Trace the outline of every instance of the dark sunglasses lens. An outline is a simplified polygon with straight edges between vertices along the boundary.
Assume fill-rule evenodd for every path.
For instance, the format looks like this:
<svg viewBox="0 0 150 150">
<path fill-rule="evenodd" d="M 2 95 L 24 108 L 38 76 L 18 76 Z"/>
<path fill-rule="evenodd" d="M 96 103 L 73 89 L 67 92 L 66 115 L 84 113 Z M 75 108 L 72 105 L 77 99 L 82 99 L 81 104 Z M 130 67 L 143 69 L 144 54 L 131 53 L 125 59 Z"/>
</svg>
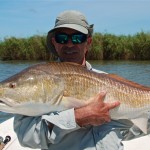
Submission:
<svg viewBox="0 0 150 150">
<path fill-rule="evenodd" d="M 86 41 L 87 37 L 85 34 L 71 34 L 73 35 L 62 34 L 58 33 L 60 34 L 56 34 L 55 37 L 56 42 L 62 44 L 67 44 L 70 37 L 71 37 L 73 45 L 74 44 L 78 44 L 82 43 Z"/>
<path fill-rule="evenodd" d="M 72 36 L 72 41 L 74 44 L 78 44 L 82 43 L 86 41 L 87 37 L 85 34 L 75 34 L 73 35 Z"/>
<path fill-rule="evenodd" d="M 68 36 L 64 34 L 56 34 L 55 37 L 55 39 L 57 43 L 66 44 L 68 41 Z"/>
</svg>

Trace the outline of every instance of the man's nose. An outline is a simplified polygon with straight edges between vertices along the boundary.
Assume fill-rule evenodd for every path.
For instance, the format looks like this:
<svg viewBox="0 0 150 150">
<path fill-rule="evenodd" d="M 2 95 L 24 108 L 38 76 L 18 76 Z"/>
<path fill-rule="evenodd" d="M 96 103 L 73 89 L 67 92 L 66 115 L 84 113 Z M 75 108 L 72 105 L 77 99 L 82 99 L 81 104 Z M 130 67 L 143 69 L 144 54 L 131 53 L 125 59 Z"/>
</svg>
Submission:
<svg viewBox="0 0 150 150">
<path fill-rule="evenodd" d="M 68 47 L 71 47 L 75 45 L 73 43 L 70 37 L 67 44 Z"/>
</svg>

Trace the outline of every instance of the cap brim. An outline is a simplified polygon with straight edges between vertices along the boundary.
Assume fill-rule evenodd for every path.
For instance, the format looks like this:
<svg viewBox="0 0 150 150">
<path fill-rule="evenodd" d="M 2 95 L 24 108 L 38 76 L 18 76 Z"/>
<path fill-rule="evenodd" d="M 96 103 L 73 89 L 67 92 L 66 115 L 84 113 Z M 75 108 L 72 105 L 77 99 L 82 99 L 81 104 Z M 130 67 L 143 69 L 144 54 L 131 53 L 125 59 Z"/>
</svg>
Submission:
<svg viewBox="0 0 150 150">
<path fill-rule="evenodd" d="M 60 25 L 56 27 L 55 27 L 51 30 L 49 31 L 51 32 L 53 30 L 60 28 L 68 28 L 73 29 L 85 34 L 88 34 L 88 30 L 84 27 L 80 25 L 74 24 L 62 24 L 64 25 Z"/>
</svg>

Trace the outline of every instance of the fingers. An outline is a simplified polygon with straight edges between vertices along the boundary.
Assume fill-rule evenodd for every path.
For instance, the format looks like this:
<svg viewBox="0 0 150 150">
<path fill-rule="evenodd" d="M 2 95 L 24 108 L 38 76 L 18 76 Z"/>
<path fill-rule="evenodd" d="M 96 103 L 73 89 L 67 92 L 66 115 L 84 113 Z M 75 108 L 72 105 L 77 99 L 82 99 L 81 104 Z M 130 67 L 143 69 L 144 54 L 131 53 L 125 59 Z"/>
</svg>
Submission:
<svg viewBox="0 0 150 150">
<path fill-rule="evenodd" d="M 120 103 L 119 101 L 115 101 L 117 102 L 110 103 L 108 104 L 108 108 L 109 110 L 113 109 L 121 104 Z"/>
<path fill-rule="evenodd" d="M 106 96 L 106 92 L 104 91 L 102 92 L 100 92 L 99 95 L 98 93 L 96 98 L 98 102 L 104 102 L 105 96 Z M 109 110 L 110 110 L 120 105 L 120 102 L 118 101 L 110 103 L 104 103 L 107 105 L 108 109 Z"/>
<path fill-rule="evenodd" d="M 100 102 L 104 101 L 106 94 L 106 92 L 101 92 L 97 94 L 96 99 L 99 103 Z"/>
<path fill-rule="evenodd" d="M 98 125 L 102 125 L 103 124 L 111 121 L 111 117 L 109 113 L 110 110 L 120 105 L 120 102 L 116 101 L 117 102 L 109 103 L 104 101 L 106 94 L 106 92 L 100 92 L 100 93 L 90 99 L 92 101 L 89 104 L 83 107 L 79 108 L 75 110 L 75 114 L 76 122 L 81 126 L 90 125 L 88 124 L 96 126 Z"/>
</svg>

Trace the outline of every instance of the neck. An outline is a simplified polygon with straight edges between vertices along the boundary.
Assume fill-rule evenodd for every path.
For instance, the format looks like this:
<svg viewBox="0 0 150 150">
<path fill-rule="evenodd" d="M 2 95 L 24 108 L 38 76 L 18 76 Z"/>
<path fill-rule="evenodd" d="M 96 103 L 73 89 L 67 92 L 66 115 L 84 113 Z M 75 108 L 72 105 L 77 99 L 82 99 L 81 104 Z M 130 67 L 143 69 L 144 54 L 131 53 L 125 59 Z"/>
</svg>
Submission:
<svg viewBox="0 0 150 150">
<path fill-rule="evenodd" d="M 85 66 L 86 65 L 86 61 L 84 57 L 82 64 L 81 65 Z"/>
</svg>

